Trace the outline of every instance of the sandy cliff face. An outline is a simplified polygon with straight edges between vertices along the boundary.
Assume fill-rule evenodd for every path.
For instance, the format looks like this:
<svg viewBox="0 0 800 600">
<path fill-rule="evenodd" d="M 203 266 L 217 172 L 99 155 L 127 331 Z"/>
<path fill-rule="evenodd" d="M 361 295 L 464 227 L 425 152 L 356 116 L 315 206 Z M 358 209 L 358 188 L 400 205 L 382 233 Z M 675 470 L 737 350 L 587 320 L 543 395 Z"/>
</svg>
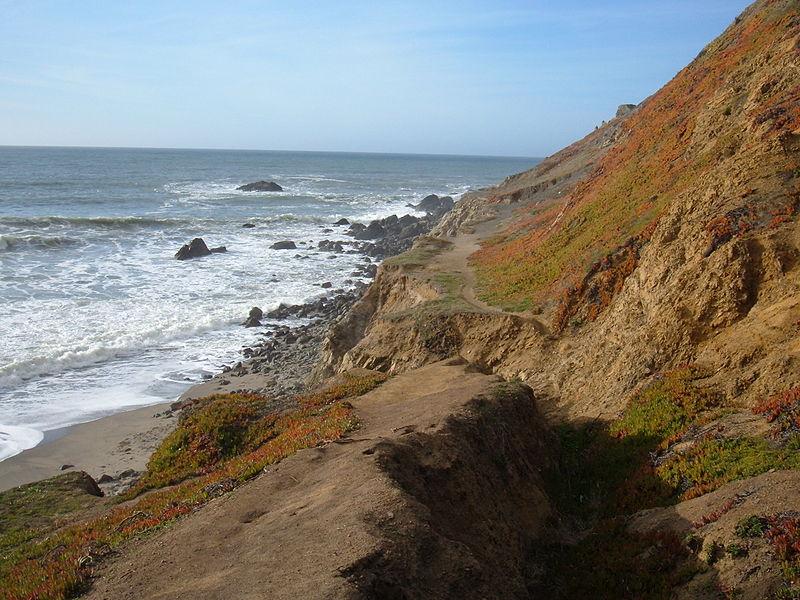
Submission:
<svg viewBox="0 0 800 600">
<path fill-rule="evenodd" d="M 555 399 L 571 415 L 612 416 L 621 409 L 629 393 L 659 371 L 699 359 L 720 372 L 720 383 L 731 398 L 745 404 L 800 382 L 795 323 L 799 321 L 797 274 L 800 234 L 795 216 L 800 200 L 800 21 L 795 2 L 775 0 L 756 3 L 669 84 L 634 111 L 616 119 L 526 173 L 511 177 L 495 189 L 465 197 L 433 232 L 444 237 L 483 233 L 481 249 L 455 271 L 460 278 L 471 266 L 477 273 L 477 297 L 504 312 L 451 304 L 429 312 L 393 303 L 379 303 L 359 312 L 361 339 L 351 338 L 326 353 L 329 368 L 362 366 L 402 372 L 454 351 L 505 376 L 518 376 Z M 408 302 L 418 307 L 429 299 L 435 272 L 454 273 L 445 253 L 416 268 L 385 267 L 370 294 L 385 297 L 407 294 Z M 431 348 L 425 329 L 439 331 L 440 348 Z M 453 292 L 439 284 L 440 297 Z"/>
</svg>

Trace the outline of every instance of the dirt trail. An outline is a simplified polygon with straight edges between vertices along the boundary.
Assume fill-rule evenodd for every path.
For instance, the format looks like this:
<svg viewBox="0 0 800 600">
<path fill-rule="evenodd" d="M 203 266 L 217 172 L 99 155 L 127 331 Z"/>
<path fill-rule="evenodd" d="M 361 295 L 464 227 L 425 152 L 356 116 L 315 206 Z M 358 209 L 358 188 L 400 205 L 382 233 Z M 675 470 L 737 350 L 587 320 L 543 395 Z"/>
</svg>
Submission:
<svg viewBox="0 0 800 600">
<path fill-rule="evenodd" d="M 481 312 L 499 315 L 506 315 L 511 314 L 496 306 L 490 305 L 478 298 L 476 291 L 477 285 L 477 278 L 473 268 L 469 264 L 469 257 L 474 253 L 479 250 L 483 241 L 503 230 L 508 223 L 514 217 L 510 206 L 497 206 L 493 217 L 473 226 L 473 233 L 460 232 L 454 237 L 446 238 L 453 243 L 451 247 L 431 259 L 430 263 L 425 267 L 425 271 L 431 273 L 450 273 L 458 275 L 463 279 L 463 283 L 459 291 L 463 300 L 469 305 Z M 548 330 L 548 326 L 530 312 L 521 312 L 512 314 L 526 321 L 536 322 L 538 330 Z"/>
<path fill-rule="evenodd" d="M 531 536 L 550 512 L 545 497 L 538 487 L 537 455 L 546 453 L 547 443 L 530 432 L 541 427 L 531 396 L 519 389 L 502 400 L 491 393 L 499 379 L 472 371 L 457 359 L 432 365 L 393 379 L 353 402 L 363 426 L 348 439 L 300 452 L 282 462 L 256 480 L 215 501 L 155 537 L 127 549 L 100 572 L 89 599 L 337 598 L 376 597 L 424 598 L 458 593 L 458 597 L 487 597 L 487 590 L 514 590 L 514 564 L 522 564 L 512 539 L 523 531 Z M 509 431 L 506 413 L 496 418 L 504 442 L 489 450 L 474 446 L 491 442 L 494 412 L 513 411 L 520 432 Z M 510 501 L 526 507 L 516 517 L 502 522 Z M 490 493 L 500 493 L 503 499 L 487 502 Z M 505 586 L 496 584 L 499 576 L 509 580 Z M 505 572 L 499 572 L 497 561 L 503 561 Z"/>
</svg>

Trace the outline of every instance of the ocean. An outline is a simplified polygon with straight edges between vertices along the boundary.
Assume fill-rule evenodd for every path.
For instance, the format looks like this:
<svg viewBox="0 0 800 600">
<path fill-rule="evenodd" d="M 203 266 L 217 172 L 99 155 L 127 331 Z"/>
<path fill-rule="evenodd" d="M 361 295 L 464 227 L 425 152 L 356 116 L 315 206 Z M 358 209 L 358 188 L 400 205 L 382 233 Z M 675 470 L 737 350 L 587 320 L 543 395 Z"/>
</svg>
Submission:
<svg viewBox="0 0 800 600">
<path fill-rule="evenodd" d="M 247 151 L 0 147 L 0 461 L 40 442 L 45 432 L 130 408 L 172 400 L 191 385 L 240 357 L 241 348 L 256 341 L 257 330 L 240 327 L 252 305 L 268 310 L 282 302 L 297 304 L 325 295 L 321 281 L 345 288 L 360 255 L 314 254 L 269 250 L 270 244 L 283 239 L 314 244 L 323 239 L 346 239 L 343 227 L 326 234 L 322 230 L 341 217 L 364 222 L 394 214 L 417 214 L 406 206 L 431 193 L 460 197 L 464 192 L 492 184 L 535 165 L 536 159 L 484 157 Z M 188 261 L 175 261 L 174 253 L 193 237 L 203 237 L 209 246 L 227 246 L 227 253 Z M 236 186 L 261 179 L 277 181 L 285 190 L 277 193 L 236 192 Z"/>
</svg>

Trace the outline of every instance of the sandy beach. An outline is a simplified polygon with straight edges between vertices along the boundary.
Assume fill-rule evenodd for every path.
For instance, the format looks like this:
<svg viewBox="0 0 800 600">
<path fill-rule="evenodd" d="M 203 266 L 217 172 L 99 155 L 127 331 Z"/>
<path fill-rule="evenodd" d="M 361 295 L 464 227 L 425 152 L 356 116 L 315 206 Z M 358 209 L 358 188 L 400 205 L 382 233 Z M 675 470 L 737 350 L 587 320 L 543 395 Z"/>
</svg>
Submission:
<svg viewBox="0 0 800 600">
<path fill-rule="evenodd" d="M 60 474 L 64 465 L 72 465 L 69 469 L 86 471 L 97 481 L 104 473 L 114 477 L 127 470 L 143 471 L 149 457 L 159 443 L 174 427 L 178 416 L 154 416 L 170 408 L 169 402 L 110 415 L 91 422 L 71 426 L 48 434 L 40 445 L 0 462 L 0 491 Z"/>
</svg>

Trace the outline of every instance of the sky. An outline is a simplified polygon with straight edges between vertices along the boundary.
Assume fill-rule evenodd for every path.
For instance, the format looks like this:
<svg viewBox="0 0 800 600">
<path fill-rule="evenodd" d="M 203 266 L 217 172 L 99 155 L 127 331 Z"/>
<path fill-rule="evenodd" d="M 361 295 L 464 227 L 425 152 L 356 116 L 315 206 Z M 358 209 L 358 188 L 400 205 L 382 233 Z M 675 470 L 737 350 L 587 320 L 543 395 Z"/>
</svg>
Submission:
<svg viewBox="0 0 800 600">
<path fill-rule="evenodd" d="M 0 0 L 0 145 L 51 145 L 401 152 L 543 157 L 579 138 L 613 115 L 620 103 L 638 103 L 664 85 L 749 4 L 749 0 L 578 0 L 392 1 L 219 0 L 110 2 L 103 0 Z"/>
</svg>

